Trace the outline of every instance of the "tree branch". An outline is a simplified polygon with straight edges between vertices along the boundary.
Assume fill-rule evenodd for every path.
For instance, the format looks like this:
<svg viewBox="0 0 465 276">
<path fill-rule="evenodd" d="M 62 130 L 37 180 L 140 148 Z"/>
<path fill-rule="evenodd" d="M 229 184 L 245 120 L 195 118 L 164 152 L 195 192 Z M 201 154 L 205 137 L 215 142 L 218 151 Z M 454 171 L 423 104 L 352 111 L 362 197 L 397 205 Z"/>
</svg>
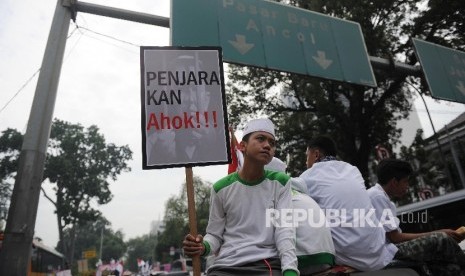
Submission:
<svg viewBox="0 0 465 276">
<path fill-rule="evenodd" d="M 41 189 L 45 198 L 49 200 L 55 207 L 56 209 L 57 205 L 55 201 L 54 201 L 48 196 L 43 187 L 41 187 Z"/>
</svg>

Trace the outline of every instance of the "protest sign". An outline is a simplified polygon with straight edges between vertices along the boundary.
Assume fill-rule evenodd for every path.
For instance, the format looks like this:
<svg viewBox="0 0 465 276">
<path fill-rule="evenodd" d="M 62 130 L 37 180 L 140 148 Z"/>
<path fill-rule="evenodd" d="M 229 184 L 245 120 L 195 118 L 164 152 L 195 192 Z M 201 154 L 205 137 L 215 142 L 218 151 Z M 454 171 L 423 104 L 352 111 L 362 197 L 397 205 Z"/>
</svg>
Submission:
<svg viewBox="0 0 465 276">
<path fill-rule="evenodd" d="M 143 169 L 149 169 L 219 164 L 225 164 L 230 162 L 229 139 L 221 51 L 220 47 L 141 47 L 141 88 L 142 116 L 141 125 L 142 129 Z"/>
</svg>

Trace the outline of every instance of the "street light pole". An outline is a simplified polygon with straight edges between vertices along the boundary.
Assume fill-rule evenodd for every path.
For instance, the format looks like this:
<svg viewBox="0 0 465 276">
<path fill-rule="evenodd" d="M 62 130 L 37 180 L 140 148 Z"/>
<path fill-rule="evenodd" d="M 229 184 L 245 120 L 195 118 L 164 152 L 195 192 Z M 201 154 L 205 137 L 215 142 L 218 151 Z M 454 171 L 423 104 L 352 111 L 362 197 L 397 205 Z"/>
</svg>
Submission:
<svg viewBox="0 0 465 276">
<path fill-rule="evenodd" d="M 423 95 L 417 90 L 425 106 L 426 111 L 432 127 L 433 132 L 438 148 L 440 155 L 441 160 L 444 166 L 445 171 L 447 178 L 448 181 L 450 185 L 454 186 L 454 185 L 451 172 L 445 158 L 445 156 L 440 143 L 439 138 L 436 132 L 430 113 L 425 100 L 424 99 Z"/>
</svg>

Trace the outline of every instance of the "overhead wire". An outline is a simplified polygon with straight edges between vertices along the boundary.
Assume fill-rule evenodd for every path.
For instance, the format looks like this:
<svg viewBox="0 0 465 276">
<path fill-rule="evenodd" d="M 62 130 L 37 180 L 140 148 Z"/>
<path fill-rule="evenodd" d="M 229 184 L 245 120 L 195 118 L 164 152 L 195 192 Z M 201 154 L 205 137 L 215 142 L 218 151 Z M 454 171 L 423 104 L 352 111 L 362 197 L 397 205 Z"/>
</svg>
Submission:
<svg viewBox="0 0 465 276">
<path fill-rule="evenodd" d="M 28 78 L 25 82 L 17 91 L 6 103 L 0 110 L 0 115 L 13 100 L 18 96 L 20 92 L 22 92 L 27 85 L 33 80 L 36 75 L 40 72 L 41 68 L 39 68 L 33 73 L 31 77 Z M 74 33 L 77 30 L 78 26 L 76 26 L 69 34 L 67 37 L 68 40 Z"/>
<path fill-rule="evenodd" d="M 135 44 L 131 42 L 126 41 L 115 37 L 92 30 L 88 28 L 80 26 L 79 28 L 87 31 L 98 35 L 101 36 L 117 41 L 123 43 L 133 46 L 140 47 L 140 45 Z"/>
<path fill-rule="evenodd" d="M 76 23 L 74 28 L 67 37 L 68 40 L 78 30 L 81 35 L 77 40 L 70 50 L 65 58 L 65 60 L 68 58 L 75 48 L 84 34 L 86 36 L 114 46 L 120 48 L 122 48 L 114 44 L 98 39 L 98 38 L 87 35 L 86 32 L 88 32 L 113 40 L 136 47 L 140 47 L 140 45 L 127 41 L 99 32 L 93 30 L 86 27 L 80 26 Z M 25 82 L 17 91 L 6 103 L 0 110 L 0 115 L 9 105 L 24 89 L 34 78 L 40 71 L 41 67 L 34 72 L 32 76 L 25 81 Z M 83 33 L 81 30 L 87 31 Z"/>
</svg>

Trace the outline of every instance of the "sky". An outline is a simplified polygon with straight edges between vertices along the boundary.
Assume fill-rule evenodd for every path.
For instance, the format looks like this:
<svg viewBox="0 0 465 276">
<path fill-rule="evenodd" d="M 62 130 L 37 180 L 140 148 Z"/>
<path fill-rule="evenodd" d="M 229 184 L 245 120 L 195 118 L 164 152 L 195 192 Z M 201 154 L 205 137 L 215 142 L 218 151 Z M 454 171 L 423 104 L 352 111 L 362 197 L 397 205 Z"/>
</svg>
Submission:
<svg viewBox="0 0 465 276">
<path fill-rule="evenodd" d="M 73 123 L 78 123 L 87 128 L 91 125 L 97 125 L 107 141 L 119 145 L 129 145 L 133 152 L 133 159 L 129 162 L 132 172 L 122 173 L 110 188 L 114 196 L 110 203 L 98 208 L 111 223 L 114 230 L 121 230 L 125 235 L 125 240 L 146 234 L 150 231 L 150 222 L 163 218 L 165 201 L 170 197 L 179 194 L 185 179 L 185 168 L 150 170 L 142 170 L 142 140 L 140 126 L 140 63 L 139 46 L 169 46 L 169 29 L 82 13 L 78 13 L 76 23 L 71 22 L 53 117 Z M 37 81 L 38 74 L 34 75 L 40 67 L 57 1 L 47 0 L 1 0 L 0 8 L 0 132 L 10 127 L 25 132 Z M 170 13 L 170 0 L 110 0 L 86 0 L 85 2 L 168 17 Z M 34 233 L 50 246 L 55 246 L 58 240 L 58 231 L 53 205 L 41 194 Z M 436 131 L 465 111 L 465 105 L 426 98 Z M 206 181 L 213 182 L 227 174 L 227 165 L 193 167 L 193 173 Z M 414 120 L 413 127 L 423 127 L 427 136 L 433 133 L 422 101 L 417 99 L 415 105 L 421 126 Z M 52 193 L 50 184 L 45 183 L 43 188 Z"/>
</svg>

